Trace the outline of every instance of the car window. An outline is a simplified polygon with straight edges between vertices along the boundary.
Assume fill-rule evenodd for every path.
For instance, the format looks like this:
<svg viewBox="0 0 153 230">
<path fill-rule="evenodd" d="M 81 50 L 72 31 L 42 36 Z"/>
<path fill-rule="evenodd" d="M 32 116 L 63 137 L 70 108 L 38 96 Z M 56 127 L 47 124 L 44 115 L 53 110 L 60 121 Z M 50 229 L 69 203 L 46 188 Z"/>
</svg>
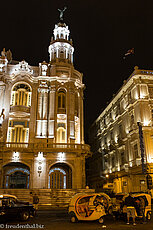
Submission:
<svg viewBox="0 0 153 230">
<path fill-rule="evenodd" d="M 11 201 L 15 203 L 18 201 L 14 198 L 10 198 L 10 202 Z"/>
<path fill-rule="evenodd" d="M 90 200 L 91 196 L 85 196 L 87 197 L 83 197 L 79 199 L 78 204 L 81 204 L 89 202 L 89 198 Z"/>
<path fill-rule="evenodd" d="M 2 199 L 2 206 L 7 207 L 9 206 L 9 199 L 4 199 L 6 198 Z"/>
<path fill-rule="evenodd" d="M 14 207 L 15 205 L 15 199 L 11 198 L 9 200 L 9 205 L 10 207 Z"/>
</svg>

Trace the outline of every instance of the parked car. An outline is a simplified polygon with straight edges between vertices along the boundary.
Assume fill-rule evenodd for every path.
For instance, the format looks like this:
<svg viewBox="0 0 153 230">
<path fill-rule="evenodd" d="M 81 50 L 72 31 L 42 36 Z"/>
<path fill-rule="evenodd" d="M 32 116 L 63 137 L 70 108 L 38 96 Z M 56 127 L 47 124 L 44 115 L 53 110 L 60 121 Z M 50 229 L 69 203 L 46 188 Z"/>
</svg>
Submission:
<svg viewBox="0 0 153 230">
<path fill-rule="evenodd" d="M 7 194 L 4 194 L 0 195 L 0 217 L 4 219 L 5 218 L 18 218 L 24 221 L 28 220 L 30 217 L 35 215 L 35 210 L 32 204 L 29 204 L 29 202 L 22 201 L 18 200 L 16 196 Z"/>
<path fill-rule="evenodd" d="M 72 198 L 69 205 L 69 213 L 71 222 L 75 222 L 79 220 L 82 221 L 89 221 L 98 220 L 100 224 L 104 222 L 104 216 L 108 214 L 109 212 L 109 208 L 111 204 L 111 202 L 110 198 L 107 194 L 103 193 L 85 194 L 78 193 L 73 197 Z"/>
</svg>

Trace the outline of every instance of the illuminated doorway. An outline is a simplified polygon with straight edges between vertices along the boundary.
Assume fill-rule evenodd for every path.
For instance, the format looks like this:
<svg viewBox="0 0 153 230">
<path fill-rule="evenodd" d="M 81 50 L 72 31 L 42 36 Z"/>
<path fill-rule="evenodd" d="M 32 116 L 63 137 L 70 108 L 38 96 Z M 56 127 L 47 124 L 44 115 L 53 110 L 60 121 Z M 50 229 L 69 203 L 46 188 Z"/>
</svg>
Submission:
<svg viewBox="0 0 153 230">
<path fill-rule="evenodd" d="M 59 163 L 50 168 L 49 175 L 49 188 L 54 189 L 68 189 L 72 188 L 72 172 L 71 168 L 67 165 L 65 164 Z"/>
<path fill-rule="evenodd" d="M 3 186 L 4 188 L 13 189 L 27 189 L 29 188 L 30 176 L 30 172 L 29 167 L 21 163 L 17 163 L 13 162 L 4 166 L 3 169 L 4 174 L 3 181 Z"/>
</svg>

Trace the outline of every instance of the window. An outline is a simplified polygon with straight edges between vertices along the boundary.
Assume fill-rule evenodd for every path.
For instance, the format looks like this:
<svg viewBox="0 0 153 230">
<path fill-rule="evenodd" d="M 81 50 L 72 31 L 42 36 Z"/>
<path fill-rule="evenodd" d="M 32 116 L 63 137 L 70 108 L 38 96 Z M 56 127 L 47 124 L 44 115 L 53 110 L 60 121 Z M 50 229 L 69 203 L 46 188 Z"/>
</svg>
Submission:
<svg viewBox="0 0 153 230">
<path fill-rule="evenodd" d="M 133 129 L 134 119 L 134 115 L 132 113 L 130 122 L 131 130 Z"/>
<path fill-rule="evenodd" d="M 61 90 L 60 90 L 58 94 L 58 109 L 65 109 L 66 107 L 66 96 L 65 91 Z"/>
<path fill-rule="evenodd" d="M 129 105 L 131 102 L 131 98 L 132 100 L 131 93 L 131 92 L 128 93 L 128 97 Z"/>
<path fill-rule="evenodd" d="M 153 118 L 153 108 L 151 111 L 152 115 L 152 120 Z"/>
<path fill-rule="evenodd" d="M 113 131 L 111 131 L 110 135 L 111 143 L 114 139 L 113 138 Z"/>
<path fill-rule="evenodd" d="M 115 166 L 115 156 L 112 156 L 112 168 L 116 167 Z"/>
<path fill-rule="evenodd" d="M 64 57 L 64 52 L 62 51 L 60 51 L 60 58 L 63 59 Z"/>
<path fill-rule="evenodd" d="M 7 138 L 8 142 L 21 143 L 26 143 L 28 142 L 29 134 L 29 122 L 25 121 L 9 121 L 8 136 Z"/>
<path fill-rule="evenodd" d="M 31 106 L 31 94 L 30 87 L 28 85 L 24 84 L 17 84 L 19 85 L 15 85 L 12 91 L 11 98 L 11 105 L 14 106 L 20 106 L 18 105 L 25 106 Z"/>
<path fill-rule="evenodd" d="M 78 95 L 79 94 L 75 93 L 75 115 L 78 116 L 78 107 L 79 109 L 78 102 Z"/>
<path fill-rule="evenodd" d="M 66 143 L 66 131 L 65 127 L 60 126 L 59 128 L 58 126 L 57 133 L 57 143 Z"/>
<path fill-rule="evenodd" d="M 121 163 L 120 161 L 121 165 L 122 166 L 123 166 L 125 162 L 124 153 L 125 152 L 121 152 Z"/>
<path fill-rule="evenodd" d="M 153 86 L 150 86 L 148 87 L 150 98 L 153 98 Z"/>
<path fill-rule="evenodd" d="M 119 127 L 119 138 L 121 139 L 123 136 L 123 131 L 122 124 L 120 124 Z"/>
<path fill-rule="evenodd" d="M 134 159 L 138 157 L 138 147 L 136 143 L 133 147 L 134 153 L 134 157 L 133 155 Z"/>
</svg>

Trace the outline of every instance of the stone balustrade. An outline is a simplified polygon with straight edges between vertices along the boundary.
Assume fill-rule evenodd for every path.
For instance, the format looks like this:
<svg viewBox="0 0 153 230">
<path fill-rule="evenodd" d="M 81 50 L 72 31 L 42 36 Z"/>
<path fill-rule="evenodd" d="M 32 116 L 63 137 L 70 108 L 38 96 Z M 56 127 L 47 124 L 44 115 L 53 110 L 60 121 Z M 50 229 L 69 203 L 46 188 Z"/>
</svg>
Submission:
<svg viewBox="0 0 153 230">
<path fill-rule="evenodd" d="M 21 112 L 30 113 L 30 107 L 28 107 L 20 105 L 15 105 L 17 106 L 10 106 L 10 112 Z"/>
<path fill-rule="evenodd" d="M 19 143 L 10 142 L 6 143 L 0 143 L 0 148 L 2 151 L 6 151 L 10 150 L 15 151 L 20 151 L 21 149 L 25 149 L 26 152 L 26 148 L 29 151 L 39 151 L 46 152 L 50 151 L 59 152 L 73 152 L 88 153 L 89 155 L 90 151 L 90 146 L 86 144 L 82 144 L 58 143 Z"/>
</svg>

